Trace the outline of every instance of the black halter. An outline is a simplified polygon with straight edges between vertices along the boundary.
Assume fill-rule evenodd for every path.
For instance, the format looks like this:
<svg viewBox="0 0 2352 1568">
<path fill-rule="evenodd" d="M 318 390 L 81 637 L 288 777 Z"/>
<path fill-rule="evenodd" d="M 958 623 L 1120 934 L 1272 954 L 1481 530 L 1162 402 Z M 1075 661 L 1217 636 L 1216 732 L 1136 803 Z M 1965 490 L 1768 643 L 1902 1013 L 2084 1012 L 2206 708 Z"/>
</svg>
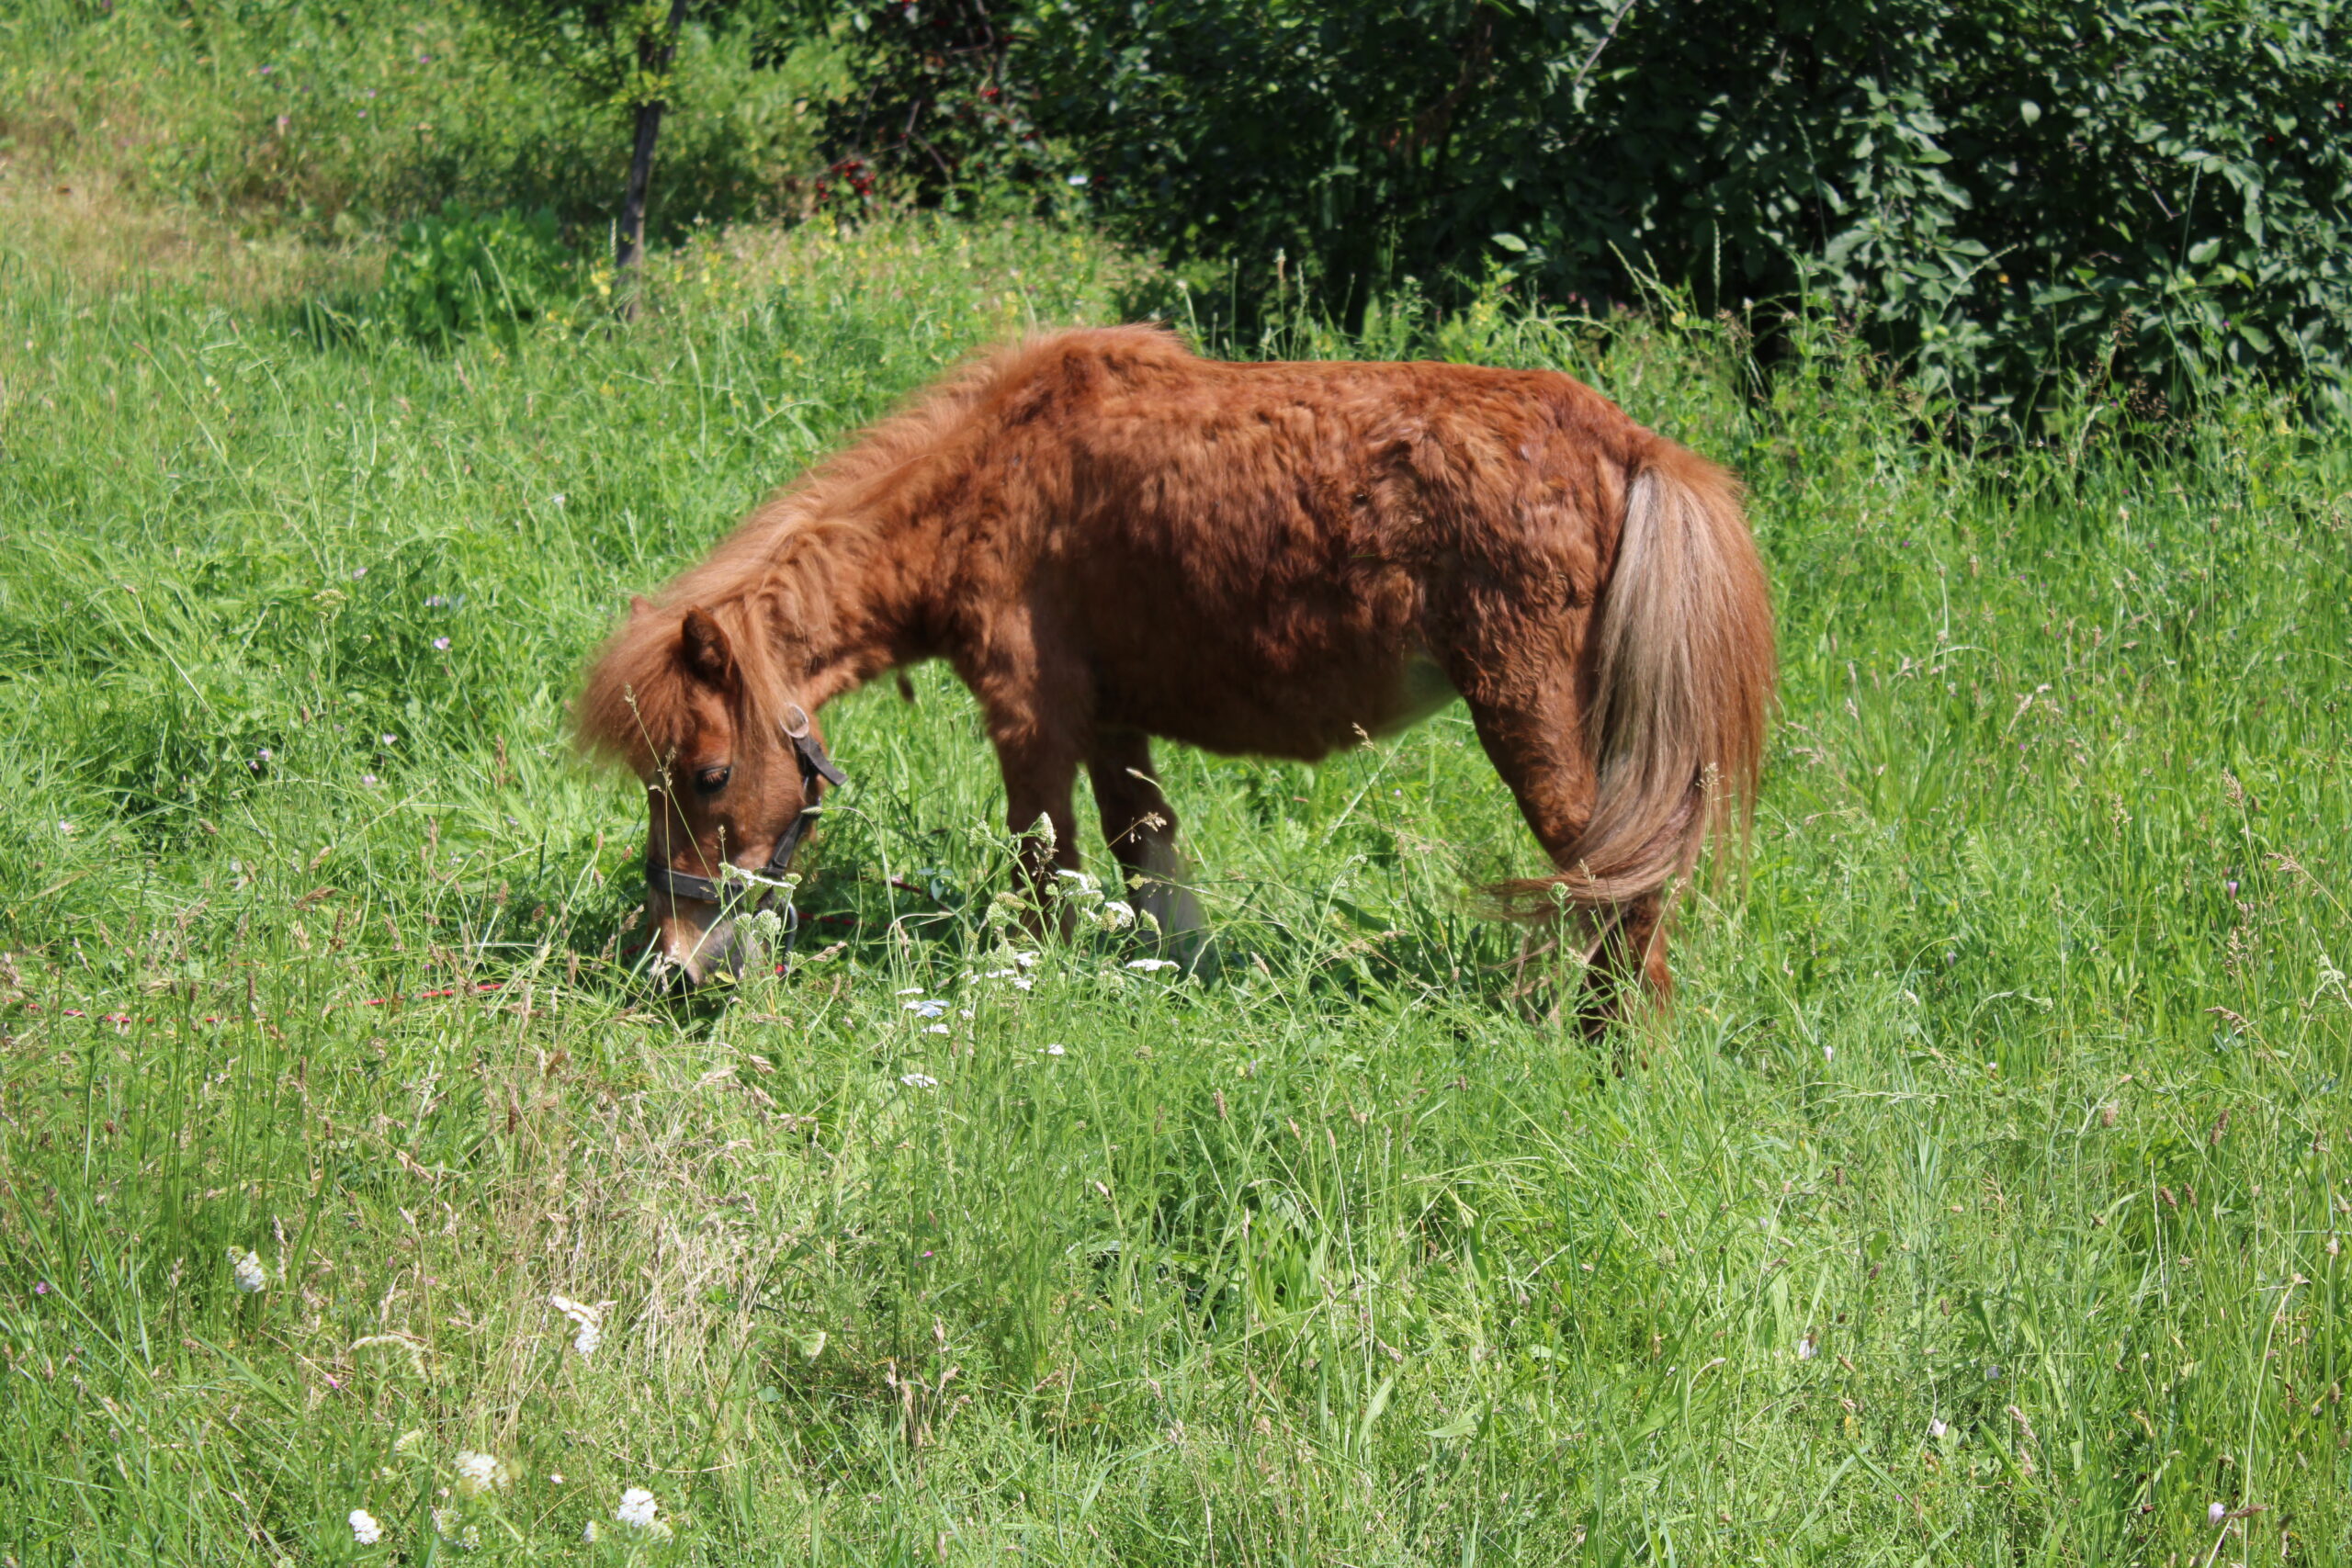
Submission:
<svg viewBox="0 0 2352 1568">
<path fill-rule="evenodd" d="M 811 730 L 806 714 L 795 705 L 787 711 L 797 717 L 797 725 L 787 723 L 786 732 L 793 744 L 800 770 L 804 806 L 779 836 L 767 863 L 757 873 L 735 867 L 737 886 L 754 886 L 763 889 L 752 908 L 754 912 L 771 909 L 789 886 L 783 880 L 791 860 L 812 820 L 820 814 L 820 781 L 838 786 L 849 782 Z M 729 889 L 722 880 L 677 872 L 657 862 L 650 837 L 644 871 L 649 888 L 690 900 L 722 905 L 729 902 Z M 781 910 L 787 943 L 797 929 L 797 913 L 786 900 Z"/>
</svg>

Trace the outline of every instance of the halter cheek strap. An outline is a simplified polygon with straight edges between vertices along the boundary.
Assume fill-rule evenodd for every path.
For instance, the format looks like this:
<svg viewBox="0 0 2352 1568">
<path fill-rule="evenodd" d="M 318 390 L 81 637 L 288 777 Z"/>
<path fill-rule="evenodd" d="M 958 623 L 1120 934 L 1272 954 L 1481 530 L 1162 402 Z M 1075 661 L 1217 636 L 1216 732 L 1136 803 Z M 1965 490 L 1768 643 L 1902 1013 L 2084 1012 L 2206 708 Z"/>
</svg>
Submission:
<svg viewBox="0 0 2352 1568">
<path fill-rule="evenodd" d="M 805 805 L 779 836 L 767 863 L 758 873 L 734 868 L 741 883 L 762 888 L 753 911 L 770 909 L 789 886 L 783 879 L 791 860 L 813 819 L 820 814 L 820 782 L 840 787 L 849 781 L 811 730 L 805 713 L 796 706 L 788 711 L 798 719 L 786 727 L 799 765 Z M 662 891 L 675 898 L 723 905 L 729 901 L 729 889 L 717 879 L 677 872 L 655 860 L 650 839 L 644 874 L 650 890 Z M 787 943 L 797 927 L 797 913 L 786 901 L 782 909 Z"/>
</svg>

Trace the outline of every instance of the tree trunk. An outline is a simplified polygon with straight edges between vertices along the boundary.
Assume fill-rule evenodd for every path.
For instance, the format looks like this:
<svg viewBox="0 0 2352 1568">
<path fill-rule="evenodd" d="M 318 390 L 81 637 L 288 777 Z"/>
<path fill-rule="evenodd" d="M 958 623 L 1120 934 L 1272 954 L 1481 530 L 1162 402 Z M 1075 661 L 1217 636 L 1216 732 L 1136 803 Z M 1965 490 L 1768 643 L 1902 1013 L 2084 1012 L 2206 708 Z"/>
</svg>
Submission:
<svg viewBox="0 0 2352 1568">
<path fill-rule="evenodd" d="M 616 241 L 616 269 L 625 276 L 636 266 L 642 254 L 644 220 L 653 154 L 661 121 L 667 107 L 665 97 L 656 97 L 639 104 L 635 140 Z M 689 0 L 672 0 L 666 25 L 659 38 L 640 35 L 638 45 L 639 68 L 649 74 L 664 76 L 670 68 Z M 633 310 L 633 299 L 624 308 Z"/>
</svg>

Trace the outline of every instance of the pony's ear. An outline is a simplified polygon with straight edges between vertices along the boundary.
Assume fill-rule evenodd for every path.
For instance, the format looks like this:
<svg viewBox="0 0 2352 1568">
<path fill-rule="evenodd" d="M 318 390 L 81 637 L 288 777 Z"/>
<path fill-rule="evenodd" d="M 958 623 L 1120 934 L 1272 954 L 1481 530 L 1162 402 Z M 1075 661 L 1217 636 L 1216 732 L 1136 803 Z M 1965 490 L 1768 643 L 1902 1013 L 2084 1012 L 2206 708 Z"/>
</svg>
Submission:
<svg viewBox="0 0 2352 1568">
<path fill-rule="evenodd" d="M 698 607 L 687 610 L 682 621 L 680 656 L 686 668 L 713 685 L 725 685 L 730 681 L 735 665 L 729 643 L 721 626 L 704 610 Z"/>
</svg>

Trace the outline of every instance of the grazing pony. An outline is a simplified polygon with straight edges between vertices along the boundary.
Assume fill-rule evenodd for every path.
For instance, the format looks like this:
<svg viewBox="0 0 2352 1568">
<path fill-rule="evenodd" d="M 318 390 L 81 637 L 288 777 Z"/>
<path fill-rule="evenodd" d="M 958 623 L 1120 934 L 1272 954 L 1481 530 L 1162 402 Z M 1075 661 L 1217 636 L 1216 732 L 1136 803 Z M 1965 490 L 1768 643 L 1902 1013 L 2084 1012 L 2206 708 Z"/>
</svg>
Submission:
<svg viewBox="0 0 2352 1568">
<path fill-rule="evenodd" d="M 944 658 L 983 709 L 1032 892 L 1080 861 L 1071 798 L 1077 769 L 1088 769 L 1111 852 L 1161 931 L 1178 942 L 1198 927 L 1148 745 L 1158 736 L 1214 750 L 1307 760 L 1410 724 L 1456 694 L 1557 874 L 1496 889 L 1520 913 L 1568 915 L 1599 979 L 1587 1018 L 1607 1016 L 1621 983 L 1641 976 L 1666 996 L 1662 896 L 1753 794 L 1775 671 L 1767 585 L 1730 477 L 1565 375 L 1431 363 L 1228 363 L 1200 359 L 1165 331 L 1125 327 L 1041 335 L 954 373 L 755 510 L 710 556 L 631 613 L 596 659 L 577 714 L 582 740 L 630 766 L 649 788 L 649 909 L 662 962 L 693 982 L 729 959 L 735 922 L 721 878 L 778 872 L 831 770 L 809 716 L 878 673 Z"/>
</svg>

